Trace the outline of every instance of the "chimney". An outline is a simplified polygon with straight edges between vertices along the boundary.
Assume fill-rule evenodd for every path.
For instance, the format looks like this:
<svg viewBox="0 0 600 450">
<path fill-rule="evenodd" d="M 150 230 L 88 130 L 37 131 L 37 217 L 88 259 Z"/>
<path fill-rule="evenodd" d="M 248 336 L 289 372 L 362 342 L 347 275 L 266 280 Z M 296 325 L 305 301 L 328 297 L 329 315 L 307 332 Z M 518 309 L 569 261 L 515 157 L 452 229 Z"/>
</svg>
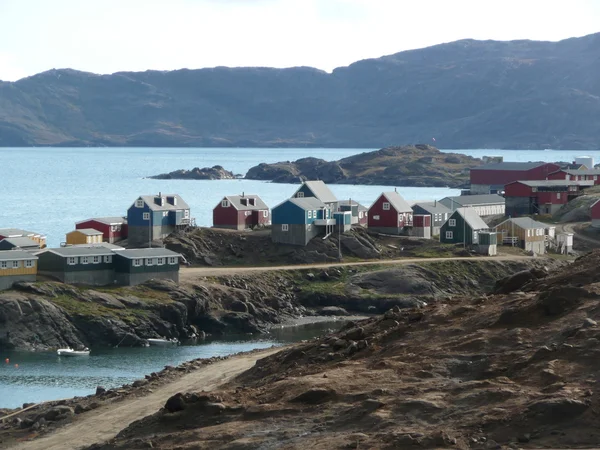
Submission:
<svg viewBox="0 0 600 450">
<path fill-rule="evenodd" d="M 397 193 L 397 189 L 396 187 L 394 191 Z"/>
<path fill-rule="evenodd" d="M 245 194 L 243 191 L 241 196 L 244 197 L 245 195 Z"/>
</svg>

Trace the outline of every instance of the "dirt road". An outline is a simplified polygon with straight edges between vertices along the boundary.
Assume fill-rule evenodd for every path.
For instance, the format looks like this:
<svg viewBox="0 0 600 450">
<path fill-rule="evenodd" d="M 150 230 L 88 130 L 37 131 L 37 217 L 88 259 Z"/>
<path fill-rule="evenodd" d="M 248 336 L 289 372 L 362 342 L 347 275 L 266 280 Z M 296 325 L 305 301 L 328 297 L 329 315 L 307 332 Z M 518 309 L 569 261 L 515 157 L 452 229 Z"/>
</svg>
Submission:
<svg viewBox="0 0 600 450">
<path fill-rule="evenodd" d="M 116 404 L 105 405 L 76 418 L 74 422 L 49 435 L 30 442 L 24 442 L 8 448 L 16 450 L 65 450 L 76 449 L 113 438 L 119 432 L 133 422 L 154 413 L 163 406 L 167 399 L 176 393 L 197 390 L 203 390 L 208 391 L 213 389 L 254 365 L 255 361 L 281 350 L 277 348 L 234 357 L 202 368 L 157 389 L 152 393 L 143 397 L 128 399 Z"/>
<path fill-rule="evenodd" d="M 180 282 L 187 282 L 194 281 L 197 277 L 216 276 L 222 276 L 242 274 L 257 272 L 284 270 L 323 269 L 335 267 L 350 266 L 407 264 L 462 260 L 469 261 L 478 261 L 485 260 L 496 261 L 519 260 L 529 259 L 531 257 L 526 256 L 512 255 L 498 255 L 500 256 L 488 257 L 484 256 L 476 257 L 455 257 L 433 258 L 417 258 L 390 260 L 383 260 L 347 263 L 314 264 L 310 265 L 300 265 L 257 267 L 230 267 L 218 268 L 206 267 L 182 268 L 180 271 Z"/>
</svg>

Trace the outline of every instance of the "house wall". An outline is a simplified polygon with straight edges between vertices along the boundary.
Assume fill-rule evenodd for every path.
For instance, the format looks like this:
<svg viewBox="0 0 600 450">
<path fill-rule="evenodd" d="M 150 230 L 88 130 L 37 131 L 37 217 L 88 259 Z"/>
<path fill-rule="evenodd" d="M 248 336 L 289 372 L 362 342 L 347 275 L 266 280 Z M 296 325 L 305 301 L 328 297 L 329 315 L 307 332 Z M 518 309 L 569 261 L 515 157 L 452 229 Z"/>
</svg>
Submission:
<svg viewBox="0 0 600 450">
<path fill-rule="evenodd" d="M 544 241 L 529 241 L 524 243 L 524 248 L 526 251 L 530 251 L 536 254 L 545 254 L 546 252 L 546 246 Z"/>
<path fill-rule="evenodd" d="M 284 244 L 298 245 L 305 246 L 311 239 L 319 234 L 318 228 L 313 225 L 299 224 L 288 224 L 288 231 L 282 231 L 282 224 L 273 224 L 271 231 L 271 237 L 273 242 Z"/>
<path fill-rule="evenodd" d="M 90 228 L 95 229 L 103 233 L 103 242 L 113 243 L 126 238 L 127 236 L 127 225 L 123 223 L 119 225 L 116 225 L 117 229 L 113 231 L 112 226 L 104 223 L 93 220 L 90 220 L 76 224 L 76 229 L 83 229 Z"/>
<path fill-rule="evenodd" d="M 468 246 L 474 243 L 474 239 L 473 232 L 469 225 L 464 223 L 462 216 L 457 213 L 453 213 L 445 224 L 440 229 L 440 242 L 445 243 L 461 243 L 465 242 Z M 450 220 L 455 218 L 456 222 L 455 226 L 450 226 Z M 446 232 L 448 231 L 452 232 L 452 238 L 446 237 Z M 466 233 L 466 239 L 462 238 Z"/>
<path fill-rule="evenodd" d="M 596 228 L 600 228 L 600 202 L 596 202 L 591 206 L 590 211 L 591 216 L 592 220 L 592 227 Z"/>
<path fill-rule="evenodd" d="M 36 274 L 22 274 L 20 275 L 0 276 L 0 290 L 6 290 L 12 288 L 13 284 L 17 282 L 36 282 Z"/>
<path fill-rule="evenodd" d="M 5 269 L 0 269 L 0 278 L 5 277 L 17 276 L 26 275 L 36 275 L 38 270 L 37 261 L 33 259 L 33 267 L 25 267 L 25 261 L 19 261 L 19 268 L 12 268 L 13 261 L 7 261 L 9 267 Z"/>
<path fill-rule="evenodd" d="M 237 209 L 232 206 L 224 207 L 219 203 L 213 210 L 213 227 L 219 228 L 234 229 L 239 229 L 240 225 L 238 221 L 238 213 Z M 243 223 L 241 226 L 243 227 Z"/>
<path fill-rule="evenodd" d="M 253 210 L 252 213 L 252 226 L 265 226 L 269 224 L 270 222 L 270 210 L 266 210 L 262 209 L 264 210 Z"/>
<path fill-rule="evenodd" d="M 89 236 L 82 233 L 78 231 L 73 231 L 66 234 L 66 243 L 71 245 L 84 244 L 101 241 L 101 239 L 97 241 L 92 239 L 96 236 Z"/>
<path fill-rule="evenodd" d="M 383 204 L 389 202 L 384 195 L 381 195 L 371 206 L 368 211 L 368 228 L 387 229 L 396 229 L 404 227 L 404 222 L 399 219 L 399 212 L 394 209 L 393 205 L 390 204 L 390 210 L 383 210 Z M 398 234 L 397 232 L 392 234 Z"/>
<path fill-rule="evenodd" d="M 134 286 L 145 282 L 151 279 L 168 279 L 176 282 L 177 284 L 179 281 L 179 271 L 172 271 L 170 272 L 139 273 L 116 273 L 115 277 L 117 284 L 121 285 L 130 286 Z"/>
</svg>

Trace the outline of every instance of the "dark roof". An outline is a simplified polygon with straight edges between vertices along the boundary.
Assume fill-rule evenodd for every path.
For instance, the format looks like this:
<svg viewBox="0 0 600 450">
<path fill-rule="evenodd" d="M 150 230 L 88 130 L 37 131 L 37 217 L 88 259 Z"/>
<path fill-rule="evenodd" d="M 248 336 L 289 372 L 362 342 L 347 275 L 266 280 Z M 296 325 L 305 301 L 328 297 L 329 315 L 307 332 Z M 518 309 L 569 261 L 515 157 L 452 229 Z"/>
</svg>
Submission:
<svg viewBox="0 0 600 450">
<path fill-rule="evenodd" d="M 413 207 L 419 207 L 424 210 L 432 214 L 448 213 L 453 212 L 447 207 L 439 202 L 422 202 L 418 203 L 414 203 Z"/>
<path fill-rule="evenodd" d="M 63 257 L 95 256 L 103 256 L 114 255 L 113 251 L 104 247 L 83 247 L 67 246 L 69 247 L 52 248 L 48 248 L 39 252 L 35 255 L 40 255 L 46 252 L 50 252 Z"/>
<path fill-rule="evenodd" d="M 585 186 L 589 186 L 593 185 L 594 181 L 592 180 L 582 180 L 578 181 L 572 180 L 519 180 L 508 184 L 519 183 L 532 187 L 551 186 L 571 186 L 576 185 Z"/>
<path fill-rule="evenodd" d="M 10 237 L 36 236 L 44 236 L 43 234 L 34 232 L 27 231 L 22 229 L 14 228 L 1 228 L 0 231 L 0 235 Z"/>
<path fill-rule="evenodd" d="M 228 196 L 224 197 L 229 201 L 232 206 L 238 210 L 267 210 L 269 209 L 265 202 L 257 195 L 246 195 L 246 194 L 242 196 L 238 195 Z M 246 205 L 242 204 L 242 199 L 255 199 L 255 205 Z"/>
<path fill-rule="evenodd" d="M 34 247 L 38 248 L 40 247 L 39 243 L 33 240 L 28 237 L 16 237 L 12 238 L 7 238 L 0 240 L 0 242 L 6 242 L 11 244 L 15 247 L 27 248 Z"/>
<path fill-rule="evenodd" d="M 0 260 L 4 261 L 17 260 L 37 260 L 38 257 L 29 252 L 18 250 L 7 250 L 5 251 L 0 251 Z"/>
<path fill-rule="evenodd" d="M 353 200 L 341 200 L 337 202 L 339 206 L 349 206 L 350 204 L 353 206 L 358 206 L 358 210 L 361 211 L 367 211 L 368 208 L 367 208 L 363 205 Z"/>
<path fill-rule="evenodd" d="M 412 212 L 412 209 L 409 204 L 405 201 L 403 197 L 395 191 L 391 191 L 389 192 L 383 192 L 382 194 L 389 202 L 397 212 Z"/>
<path fill-rule="evenodd" d="M 505 162 L 485 164 L 480 166 L 474 167 L 470 170 L 499 170 L 522 171 L 526 171 L 549 163 L 541 162 Z"/>
<path fill-rule="evenodd" d="M 90 218 L 76 223 L 76 225 L 90 221 L 94 221 L 108 225 L 116 225 L 120 224 L 127 223 L 127 221 L 126 217 L 114 216 L 112 217 L 106 217 Z"/>
<path fill-rule="evenodd" d="M 313 197 L 305 197 L 303 198 L 292 198 L 285 201 L 289 201 L 305 210 L 311 210 L 325 208 L 326 204 L 317 198 Z"/>
<path fill-rule="evenodd" d="M 87 236 L 103 235 L 101 234 L 104 234 L 100 231 L 90 228 L 86 228 L 82 229 L 76 229 L 66 234 L 70 234 L 78 232 Z"/>
<path fill-rule="evenodd" d="M 315 180 L 311 181 L 306 181 L 302 184 L 305 185 L 310 189 L 314 196 L 320 200 L 325 203 L 332 203 L 337 202 L 337 198 L 329 188 L 323 181 L 319 180 Z M 294 195 L 302 188 L 301 186 Z"/>
<path fill-rule="evenodd" d="M 181 257 L 180 254 L 165 248 L 145 248 L 141 249 L 115 250 L 113 254 L 129 259 L 153 258 L 156 257 Z"/>
<path fill-rule="evenodd" d="M 114 244 L 106 242 L 100 242 L 98 243 L 75 244 L 69 244 L 64 247 L 68 247 L 89 248 L 103 248 L 111 250 L 124 250 L 125 248 L 121 246 Z"/>
<path fill-rule="evenodd" d="M 465 206 L 474 205 L 497 204 L 505 204 L 505 198 L 497 194 L 483 194 L 481 195 L 474 195 L 454 196 L 446 197 L 439 201 L 443 201 L 447 199 L 451 201 L 451 205 Z"/>
<path fill-rule="evenodd" d="M 458 208 L 455 212 L 462 216 L 466 223 L 474 230 L 489 229 L 489 227 L 483 220 L 475 210 L 471 208 Z"/>
<path fill-rule="evenodd" d="M 504 221 L 497 225 L 497 227 L 507 222 L 511 222 L 520 227 L 525 229 L 534 228 L 543 228 L 545 229 L 551 227 L 550 225 L 540 222 L 536 221 L 529 217 L 520 217 L 518 218 L 511 218 Z"/>
<path fill-rule="evenodd" d="M 156 211 L 163 211 L 176 210 L 189 209 L 188 204 L 177 194 L 161 194 L 159 195 L 143 195 L 139 197 L 148 205 L 151 210 Z M 154 199 L 160 199 L 162 196 L 165 200 L 162 206 L 156 203 Z M 166 200 L 170 197 L 171 198 L 175 198 L 177 205 L 173 205 Z"/>
</svg>

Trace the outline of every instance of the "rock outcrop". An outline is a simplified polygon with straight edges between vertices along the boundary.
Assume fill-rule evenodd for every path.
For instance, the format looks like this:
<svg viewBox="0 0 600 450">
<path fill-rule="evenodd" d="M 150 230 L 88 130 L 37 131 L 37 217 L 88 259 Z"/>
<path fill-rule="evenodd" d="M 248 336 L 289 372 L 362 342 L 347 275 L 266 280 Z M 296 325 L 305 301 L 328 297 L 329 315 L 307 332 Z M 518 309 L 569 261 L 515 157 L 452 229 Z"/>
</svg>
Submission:
<svg viewBox="0 0 600 450">
<path fill-rule="evenodd" d="M 147 177 L 153 179 L 160 179 L 165 180 L 170 179 L 193 180 L 209 180 L 232 179 L 241 177 L 233 174 L 233 172 L 225 170 L 222 166 L 217 165 L 212 167 L 199 168 L 197 167 L 191 170 L 182 169 L 167 173 Z"/>
</svg>

